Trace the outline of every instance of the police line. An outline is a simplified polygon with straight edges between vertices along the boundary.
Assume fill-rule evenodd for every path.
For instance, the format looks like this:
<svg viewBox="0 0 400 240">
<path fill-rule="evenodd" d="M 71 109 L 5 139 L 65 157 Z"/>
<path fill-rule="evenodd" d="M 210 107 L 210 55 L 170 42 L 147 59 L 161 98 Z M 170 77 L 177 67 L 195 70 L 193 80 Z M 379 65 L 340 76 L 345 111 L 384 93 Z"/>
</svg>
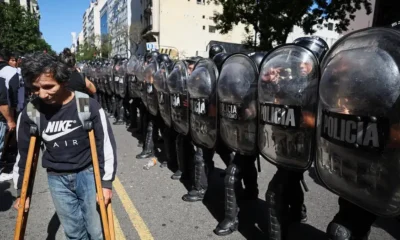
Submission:
<svg viewBox="0 0 400 240">
<path fill-rule="evenodd" d="M 297 39 L 292 43 L 279 46 L 268 52 L 259 52 L 250 54 L 238 53 L 225 53 L 221 46 L 211 49 L 209 58 L 192 58 L 173 62 L 167 55 L 153 52 L 143 57 L 133 56 L 129 59 L 116 58 L 84 67 L 84 72 L 98 85 L 100 100 L 104 107 L 122 118 L 123 106 L 122 102 L 125 98 L 140 99 L 152 118 L 161 117 L 166 127 L 189 138 L 197 148 L 214 150 L 221 141 L 229 150 L 241 156 L 261 156 L 287 174 L 298 175 L 297 180 L 290 187 L 281 173 L 271 181 L 266 197 L 270 209 L 280 209 L 269 216 L 269 226 L 281 226 L 277 232 L 269 232 L 270 236 L 283 236 L 286 224 L 278 215 L 289 209 L 291 204 L 284 200 L 284 193 L 276 190 L 278 185 L 290 189 L 302 179 L 302 174 L 314 164 L 318 176 L 326 188 L 332 191 L 345 201 L 375 216 L 394 217 L 400 215 L 400 116 L 399 111 L 400 77 L 400 32 L 394 29 L 382 28 L 369 28 L 353 32 L 341 38 L 329 49 L 327 44 L 319 37 L 306 37 Z M 219 224 L 215 232 L 220 235 L 227 235 L 237 229 L 237 212 L 228 215 L 226 208 L 225 222 Z M 229 163 L 227 175 L 238 179 L 235 168 Z M 346 224 L 338 221 L 328 227 L 338 229 Z M 334 230 L 328 228 L 328 234 L 336 234 Z"/>
</svg>

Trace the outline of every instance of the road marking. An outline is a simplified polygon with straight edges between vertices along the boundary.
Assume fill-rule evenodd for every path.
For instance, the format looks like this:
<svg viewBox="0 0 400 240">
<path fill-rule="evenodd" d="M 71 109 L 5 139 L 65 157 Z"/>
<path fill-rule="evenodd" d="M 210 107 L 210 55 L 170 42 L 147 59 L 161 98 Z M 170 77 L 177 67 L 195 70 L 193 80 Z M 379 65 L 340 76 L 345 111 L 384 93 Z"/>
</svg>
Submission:
<svg viewBox="0 0 400 240">
<path fill-rule="evenodd" d="M 154 239 L 145 223 L 141 217 L 138 211 L 129 197 L 125 189 L 118 178 L 119 177 L 116 177 L 113 183 L 114 189 L 116 190 L 117 194 L 120 199 L 125 210 L 126 211 L 133 226 L 136 230 L 141 240 L 154 240 Z"/>
<path fill-rule="evenodd" d="M 126 238 L 123 232 L 117 217 L 116 218 L 115 211 L 113 211 L 114 226 L 115 230 L 115 239 L 118 240 L 126 240 Z"/>
</svg>

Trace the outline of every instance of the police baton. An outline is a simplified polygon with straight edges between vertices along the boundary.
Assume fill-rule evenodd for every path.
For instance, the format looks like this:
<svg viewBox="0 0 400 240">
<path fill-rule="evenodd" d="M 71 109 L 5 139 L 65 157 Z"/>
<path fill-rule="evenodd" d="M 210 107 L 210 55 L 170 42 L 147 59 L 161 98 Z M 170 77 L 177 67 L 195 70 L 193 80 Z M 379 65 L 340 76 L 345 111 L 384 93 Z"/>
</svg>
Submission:
<svg viewBox="0 0 400 240">
<path fill-rule="evenodd" d="M 89 137 L 91 153 L 93 165 L 94 174 L 97 194 L 99 207 L 100 207 L 101 219 L 102 220 L 104 236 L 105 240 L 115 240 L 115 232 L 113 218 L 112 207 L 111 200 L 106 208 L 105 204 L 102 187 L 100 175 L 100 171 L 99 167 L 97 151 L 93 127 L 93 123 L 90 121 L 85 121 L 85 129 L 89 131 Z"/>
</svg>

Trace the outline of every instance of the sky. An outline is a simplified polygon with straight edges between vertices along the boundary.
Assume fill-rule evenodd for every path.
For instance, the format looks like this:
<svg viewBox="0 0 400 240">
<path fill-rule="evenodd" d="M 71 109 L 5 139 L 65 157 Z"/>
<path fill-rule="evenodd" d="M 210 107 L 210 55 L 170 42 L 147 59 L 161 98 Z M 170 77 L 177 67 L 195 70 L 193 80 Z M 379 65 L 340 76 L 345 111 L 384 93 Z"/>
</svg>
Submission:
<svg viewBox="0 0 400 240">
<path fill-rule="evenodd" d="M 82 27 L 82 19 L 84 12 L 89 5 L 90 0 L 38 0 L 41 18 L 40 21 L 40 29 L 44 38 L 52 47 L 52 49 L 58 53 L 62 51 L 66 47 L 71 47 L 72 43 L 72 39 L 71 32 L 76 32 L 77 37 Z"/>
</svg>

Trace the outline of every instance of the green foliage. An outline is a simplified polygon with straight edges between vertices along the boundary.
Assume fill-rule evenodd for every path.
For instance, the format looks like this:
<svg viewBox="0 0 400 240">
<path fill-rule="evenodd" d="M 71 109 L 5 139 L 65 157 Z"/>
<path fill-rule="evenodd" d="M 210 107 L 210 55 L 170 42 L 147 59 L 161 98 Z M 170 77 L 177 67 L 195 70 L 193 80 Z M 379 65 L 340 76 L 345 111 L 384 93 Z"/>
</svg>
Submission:
<svg viewBox="0 0 400 240">
<path fill-rule="evenodd" d="M 112 40 L 110 35 L 109 34 L 105 34 L 101 36 L 101 50 L 100 48 L 101 57 L 106 58 L 112 57 L 108 55 L 112 54 L 111 53 L 112 47 Z"/>
<path fill-rule="evenodd" d="M 10 0 L 10 4 L 0 3 L 0 47 L 14 52 L 16 51 L 24 53 L 28 53 L 36 51 L 42 51 L 46 50 L 50 53 L 54 53 L 49 44 L 41 37 L 41 33 L 39 29 L 39 21 L 38 16 L 26 10 L 15 0 Z"/>
<path fill-rule="evenodd" d="M 214 20 L 216 24 L 216 28 L 222 33 L 227 33 L 232 29 L 234 25 L 241 23 L 246 26 L 246 32 L 249 34 L 253 29 L 260 34 L 260 42 L 258 46 L 260 50 L 267 50 L 271 49 L 274 43 L 281 44 L 285 43 L 288 35 L 294 26 L 302 27 L 306 34 L 312 34 L 316 31 L 312 27 L 325 24 L 328 19 L 338 21 L 335 30 L 339 33 L 346 31 L 349 24 L 355 17 L 354 13 L 364 7 L 367 14 L 371 14 L 371 5 L 370 0 L 257 0 L 208 0 L 223 7 L 223 12 L 214 14 Z M 251 37 L 245 40 L 247 43 Z"/>
</svg>

